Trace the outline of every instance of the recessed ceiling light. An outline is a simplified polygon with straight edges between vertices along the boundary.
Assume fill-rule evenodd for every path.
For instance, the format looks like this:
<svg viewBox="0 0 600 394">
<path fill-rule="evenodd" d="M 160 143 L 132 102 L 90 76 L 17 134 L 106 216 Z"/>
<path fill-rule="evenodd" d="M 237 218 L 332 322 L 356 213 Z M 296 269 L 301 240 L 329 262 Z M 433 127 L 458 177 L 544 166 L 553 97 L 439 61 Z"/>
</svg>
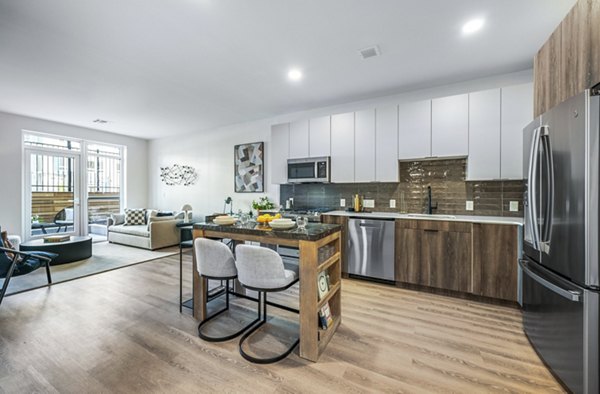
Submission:
<svg viewBox="0 0 600 394">
<path fill-rule="evenodd" d="M 473 19 L 464 24 L 462 28 L 462 32 L 465 34 L 471 34 L 478 31 L 483 27 L 484 23 L 484 19 L 479 18 L 477 19 Z"/>
<path fill-rule="evenodd" d="M 98 119 L 100 118 L 93 120 L 93 123 L 105 124 L 109 122 L 108 121 L 103 119 Z"/>
<path fill-rule="evenodd" d="M 303 76 L 302 72 L 298 69 L 291 69 L 288 73 L 288 78 L 292 81 L 297 81 L 301 80 Z"/>
</svg>

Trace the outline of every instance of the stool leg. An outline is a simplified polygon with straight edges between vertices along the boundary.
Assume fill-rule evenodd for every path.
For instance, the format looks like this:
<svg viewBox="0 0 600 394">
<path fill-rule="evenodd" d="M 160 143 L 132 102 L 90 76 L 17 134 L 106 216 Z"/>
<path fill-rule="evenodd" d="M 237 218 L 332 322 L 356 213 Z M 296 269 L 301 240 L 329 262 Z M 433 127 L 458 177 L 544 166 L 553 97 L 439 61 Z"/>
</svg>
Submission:
<svg viewBox="0 0 600 394">
<path fill-rule="evenodd" d="M 299 343 L 299 338 L 297 338 L 291 346 L 283 353 L 274 357 L 268 358 L 259 358 L 251 356 L 243 350 L 243 345 L 246 339 L 247 339 L 263 325 L 267 322 L 267 292 L 259 292 L 259 303 L 258 310 L 260 322 L 253 327 L 241 337 L 238 345 L 239 351 L 243 358 L 251 362 L 259 364 L 268 364 L 277 362 L 287 357 L 295 348 Z M 261 317 L 261 308 L 263 313 L 262 320 Z M 262 300 L 262 306 L 261 303 L 261 298 Z"/>
<path fill-rule="evenodd" d="M 180 270 L 180 280 L 179 303 L 179 307 L 180 313 L 182 313 L 183 293 L 183 282 L 182 277 L 183 273 L 182 262 L 182 247 L 180 243 L 179 250 L 179 256 L 180 262 L 179 260 Z"/>
<path fill-rule="evenodd" d="M 202 327 L 211 320 L 229 309 L 229 280 L 226 280 L 226 287 L 225 292 L 226 306 L 222 309 L 211 316 L 202 321 L 198 326 L 198 334 L 201 339 L 211 342 L 222 342 L 230 340 L 240 335 L 247 330 L 260 321 L 260 300 L 258 306 L 258 311 L 259 315 L 258 318 L 252 321 L 248 324 L 232 334 L 221 337 L 213 337 L 206 335 L 202 332 Z"/>
</svg>

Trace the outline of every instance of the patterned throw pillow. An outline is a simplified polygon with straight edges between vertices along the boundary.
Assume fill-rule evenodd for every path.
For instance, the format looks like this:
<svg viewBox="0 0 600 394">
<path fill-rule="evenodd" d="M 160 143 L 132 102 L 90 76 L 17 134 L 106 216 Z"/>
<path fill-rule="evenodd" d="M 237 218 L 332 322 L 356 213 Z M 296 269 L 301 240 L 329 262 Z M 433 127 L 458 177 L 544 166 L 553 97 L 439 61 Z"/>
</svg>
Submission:
<svg viewBox="0 0 600 394">
<path fill-rule="evenodd" d="M 125 221 L 124 226 L 140 225 L 146 225 L 146 209 L 129 209 L 125 208 Z"/>
</svg>

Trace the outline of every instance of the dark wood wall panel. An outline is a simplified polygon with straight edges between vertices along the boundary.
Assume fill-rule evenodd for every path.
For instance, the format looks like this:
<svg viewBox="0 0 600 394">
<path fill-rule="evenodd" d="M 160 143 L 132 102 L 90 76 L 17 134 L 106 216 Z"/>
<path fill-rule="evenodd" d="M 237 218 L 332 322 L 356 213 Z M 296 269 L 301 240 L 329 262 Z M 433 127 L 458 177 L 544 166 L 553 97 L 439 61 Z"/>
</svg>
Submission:
<svg viewBox="0 0 600 394">
<path fill-rule="evenodd" d="M 535 116 L 540 115 L 559 103 L 579 93 L 600 83 L 600 0 L 579 0 L 534 57 L 534 110 Z"/>
</svg>

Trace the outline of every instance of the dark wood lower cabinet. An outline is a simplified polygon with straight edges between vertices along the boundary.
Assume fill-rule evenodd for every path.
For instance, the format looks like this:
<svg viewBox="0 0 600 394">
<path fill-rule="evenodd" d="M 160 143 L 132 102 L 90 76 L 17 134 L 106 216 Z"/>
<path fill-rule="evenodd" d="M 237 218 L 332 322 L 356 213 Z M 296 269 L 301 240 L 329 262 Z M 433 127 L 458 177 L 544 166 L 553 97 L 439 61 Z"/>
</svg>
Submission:
<svg viewBox="0 0 600 394">
<path fill-rule="evenodd" d="M 473 224 L 473 243 L 474 247 L 473 260 L 473 293 L 482 296 L 511 301 L 517 301 L 518 277 L 518 268 L 520 227 L 515 225 Z"/>
<path fill-rule="evenodd" d="M 470 294 L 507 301 L 517 301 L 518 244 L 520 227 L 515 225 L 433 221 L 396 219 L 396 281 L 400 284 L 406 284 Z"/>
<path fill-rule="evenodd" d="M 396 281 L 443 289 L 465 292 L 471 291 L 471 227 L 470 223 L 414 220 L 396 220 Z"/>
<path fill-rule="evenodd" d="M 414 220 L 396 220 L 395 225 L 395 236 L 396 240 L 395 249 L 396 258 L 395 269 L 395 278 L 397 282 L 413 283 L 427 286 L 429 282 L 429 272 L 422 263 L 421 235 L 422 231 L 418 227 L 418 221 Z"/>
</svg>

